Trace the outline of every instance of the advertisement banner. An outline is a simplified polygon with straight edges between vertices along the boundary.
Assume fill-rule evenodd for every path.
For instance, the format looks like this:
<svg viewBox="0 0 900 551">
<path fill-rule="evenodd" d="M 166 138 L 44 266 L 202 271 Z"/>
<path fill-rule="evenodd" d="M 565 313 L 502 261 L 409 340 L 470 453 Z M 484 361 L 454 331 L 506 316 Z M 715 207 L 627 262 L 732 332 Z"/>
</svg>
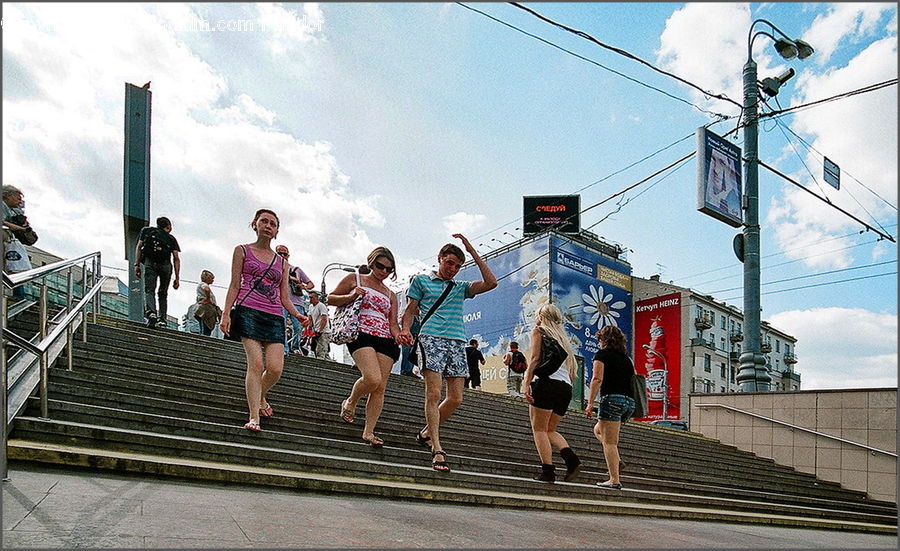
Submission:
<svg viewBox="0 0 900 551">
<path fill-rule="evenodd" d="M 508 351 L 510 341 L 518 341 L 520 350 L 527 354 L 530 349 L 530 332 L 533 327 L 536 309 L 549 300 L 549 237 L 543 237 L 485 261 L 499 281 L 495 289 L 464 302 L 464 323 L 467 339 L 478 339 L 480 349 L 486 360 L 486 364 L 480 368 L 482 381 L 482 390 L 497 393 L 507 393 L 506 379 L 507 371 L 501 360 Z M 473 264 L 461 269 L 455 279 L 473 281 L 482 280 L 479 268 Z"/>
<path fill-rule="evenodd" d="M 672 419 L 680 419 L 681 343 L 681 297 L 680 292 L 635 302 L 634 325 L 635 329 L 634 340 L 635 344 L 634 361 L 636 372 L 647 377 L 648 416 L 639 420 Z"/>
<path fill-rule="evenodd" d="M 523 235 L 529 235 L 550 229 L 563 233 L 577 233 L 580 229 L 580 195 L 566 195 L 562 196 L 523 196 Z"/>
<path fill-rule="evenodd" d="M 697 180 L 698 186 L 697 209 L 733 227 L 739 227 L 743 225 L 741 202 L 742 192 L 741 165 L 741 149 L 737 146 L 703 127 L 696 130 L 697 150 Z"/>
<path fill-rule="evenodd" d="M 583 395 L 587 396 L 594 356 L 598 350 L 597 332 L 606 325 L 618 326 L 630 342 L 632 338 L 632 314 L 631 269 L 628 264 L 616 261 L 584 246 L 559 236 L 551 236 L 550 261 L 553 301 L 562 311 L 573 348 L 583 359 L 584 366 Z"/>
</svg>

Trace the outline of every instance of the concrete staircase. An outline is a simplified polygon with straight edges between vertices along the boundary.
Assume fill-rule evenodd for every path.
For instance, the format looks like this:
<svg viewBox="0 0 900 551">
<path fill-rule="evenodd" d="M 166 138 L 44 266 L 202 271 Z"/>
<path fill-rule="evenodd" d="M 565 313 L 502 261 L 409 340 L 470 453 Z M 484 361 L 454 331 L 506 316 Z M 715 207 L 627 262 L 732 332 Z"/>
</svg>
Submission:
<svg viewBox="0 0 900 551">
<path fill-rule="evenodd" d="M 622 491 L 601 490 L 593 485 L 606 477 L 601 447 L 591 432 L 593 422 L 572 411 L 559 427 L 585 464 L 577 482 L 546 484 L 532 480 L 538 469 L 525 402 L 467 389 L 463 405 L 442 428 L 442 440 L 453 472 L 440 473 L 430 468 L 430 451 L 416 444 L 415 434 L 423 425 L 421 380 L 392 375 L 377 433 L 387 442 L 383 449 L 374 449 L 360 439 L 365 410 L 361 403 L 352 426 L 339 420 L 340 403 L 359 374 L 352 366 L 294 356 L 287 359 L 283 377 L 268 396 L 276 416 L 262 420 L 264 431 L 255 434 L 241 428 L 246 419 L 243 352 L 240 344 L 166 330 L 153 330 L 123 320 L 101 319 L 101 324 L 89 324 L 89 342 L 76 344 L 73 371 L 53 366 L 50 378 L 50 419 L 40 419 L 36 399 L 14 423 L 9 446 L 9 460 L 49 463 L 136 473 L 420 500 L 432 502 L 621 514 L 890 533 L 897 534 L 897 504 L 868 501 L 862 492 L 851 491 L 693 433 L 628 422 L 623 428 L 620 447 L 625 466 Z M 565 470 L 557 455 L 558 470 Z"/>
</svg>

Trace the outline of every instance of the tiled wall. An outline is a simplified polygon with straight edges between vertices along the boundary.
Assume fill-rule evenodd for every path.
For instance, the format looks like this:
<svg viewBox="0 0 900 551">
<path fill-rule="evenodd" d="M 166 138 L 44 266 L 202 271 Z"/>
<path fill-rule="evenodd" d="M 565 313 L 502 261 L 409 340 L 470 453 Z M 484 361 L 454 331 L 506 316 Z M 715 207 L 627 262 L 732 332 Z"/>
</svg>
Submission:
<svg viewBox="0 0 900 551">
<path fill-rule="evenodd" d="M 897 502 L 897 458 L 744 415 L 719 408 L 698 408 L 696 404 L 721 404 L 894 453 L 897 449 L 897 389 L 869 389 L 863 390 L 810 391 L 775 393 L 697 394 L 690 395 L 691 430 L 804 472 L 813 473 L 821 479 L 840 483 L 844 488 L 865 491 L 871 499 Z"/>
</svg>

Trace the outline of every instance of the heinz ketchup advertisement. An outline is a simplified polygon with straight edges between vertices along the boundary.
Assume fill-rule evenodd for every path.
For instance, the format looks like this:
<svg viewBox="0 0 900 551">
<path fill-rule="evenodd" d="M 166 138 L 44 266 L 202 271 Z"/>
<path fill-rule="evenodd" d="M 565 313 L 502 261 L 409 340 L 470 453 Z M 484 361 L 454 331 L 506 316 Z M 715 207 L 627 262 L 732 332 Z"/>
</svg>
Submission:
<svg viewBox="0 0 900 551">
<path fill-rule="evenodd" d="M 674 419 L 680 418 L 680 391 L 681 369 L 680 363 L 681 341 L 681 297 L 680 292 L 641 301 L 635 303 L 634 330 L 634 361 L 636 372 L 646 377 L 648 406 L 648 415 L 638 420 Z"/>
</svg>

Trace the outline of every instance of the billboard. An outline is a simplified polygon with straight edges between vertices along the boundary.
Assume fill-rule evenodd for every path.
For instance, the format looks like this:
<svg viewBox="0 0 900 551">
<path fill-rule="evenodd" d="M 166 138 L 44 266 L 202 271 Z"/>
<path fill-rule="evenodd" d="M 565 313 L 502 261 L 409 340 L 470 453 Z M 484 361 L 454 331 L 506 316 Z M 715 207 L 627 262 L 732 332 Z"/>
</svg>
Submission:
<svg viewBox="0 0 900 551">
<path fill-rule="evenodd" d="M 636 302 L 635 307 L 634 361 L 636 372 L 646 377 L 647 381 L 648 415 L 640 420 L 664 419 L 663 413 L 665 408 L 665 418 L 680 419 L 681 343 L 681 297 L 680 292 Z"/>
<path fill-rule="evenodd" d="M 497 393 L 506 393 L 507 368 L 502 364 L 502 358 L 508 350 L 510 341 L 517 341 L 526 355 L 530 349 L 530 332 L 534 325 L 534 320 L 536 309 L 550 299 L 548 258 L 549 238 L 545 237 L 486 260 L 488 265 L 498 280 L 498 287 L 464 302 L 464 323 L 467 339 L 477 339 L 487 364 L 481 366 L 482 390 Z M 476 281 L 481 279 L 480 270 L 474 264 L 461 269 L 455 279 L 460 280 Z"/>
<path fill-rule="evenodd" d="M 551 228 L 562 233 L 576 233 L 580 231 L 580 195 L 566 195 L 562 196 L 523 196 L 523 235 L 531 235 Z"/>
<path fill-rule="evenodd" d="M 612 325 L 619 327 L 630 341 L 632 337 L 632 282 L 630 265 L 620 262 L 561 236 L 553 235 L 550 244 L 550 274 L 554 301 L 563 313 L 575 353 L 583 358 L 584 368 L 584 385 L 580 392 L 586 397 L 592 372 L 593 359 L 599 347 L 596 335 L 603 326 Z"/>
<path fill-rule="evenodd" d="M 697 148 L 697 181 L 698 185 L 697 210 L 713 217 L 734 227 L 741 227 L 743 222 L 741 204 L 742 191 L 741 166 L 741 151 L 739 147 L 703 127 L 696 130 Z"/>
</svg>

